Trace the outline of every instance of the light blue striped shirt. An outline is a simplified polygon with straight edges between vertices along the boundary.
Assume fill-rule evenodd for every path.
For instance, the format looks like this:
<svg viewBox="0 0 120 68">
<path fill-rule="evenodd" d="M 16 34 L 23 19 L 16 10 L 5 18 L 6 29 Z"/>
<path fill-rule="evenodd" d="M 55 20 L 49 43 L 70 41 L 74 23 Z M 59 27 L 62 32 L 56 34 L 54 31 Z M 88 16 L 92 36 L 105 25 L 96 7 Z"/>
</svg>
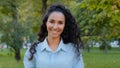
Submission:
<svg viewBox="0 0 120 68">
<path fill-rule="evenodd" d="M 74 50 L 75 50 L 72 43 L 64 44 L 62 38 L 61 40 L 58 47 L 56 51 L 53 52 L 49 46 L 46 40 L 46 38 L 44 41 L 38 44 L 36 48 L 37 52 L 35 53 L 33 59 L 30 61 L 27 59 L 31 56 L 30 55 L 29 49 L 27 50 L 24 57 L 24 62 L 23 60 L 24 64 L 24 67 L 27 68 L 84 68 L 84 64 L 83 62 L 82 55 L 80 55 L 80 59 L 79 60 L 77 59 L 76 58 Z"/>
</svg>

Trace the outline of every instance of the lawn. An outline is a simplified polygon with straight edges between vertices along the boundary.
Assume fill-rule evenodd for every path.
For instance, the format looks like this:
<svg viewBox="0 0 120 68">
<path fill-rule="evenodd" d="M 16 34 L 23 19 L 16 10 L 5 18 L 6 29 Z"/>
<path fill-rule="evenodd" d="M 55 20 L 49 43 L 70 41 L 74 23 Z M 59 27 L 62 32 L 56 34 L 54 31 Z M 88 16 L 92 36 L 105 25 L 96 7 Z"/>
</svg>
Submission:
<svg viewBox="0 0 120 68">
<path fill-rule="evenodd" d="M 97 49 L 91 49 L 90 53 L 87 53 L 85 49 L 85 51 L 83 51 L 83 56 L 85 67 L 86 68 L 120 68 L 120 51 L 119 51 L 116 49 L 114 49 L 107 52 L 109 53 L 104 53 L 104 52 Z M 8 50 L 4 50 L 1 52 L 0 50 L 0 68 L 24 68 L 22 60 L 19 62 L 18 63 L 14 60 L 13 55 L 11 52 L 10 54 Z M 22 58 L 23 60 L 23 56 L 25 52 L 25 50 L 22 50 L 21 54 L 22 52 Z"/>
<path fill-rule="evenodd" d="M 102 51 L 97 50 L 96 52 L 94 51 L 89 52 L 91 53 L 84 52 L 83 55 L 84 62 L 85 66 L 85 68 L 120 68 L 120 51 L 110 51 L 107 53 L 106 53 Z"/>
</svg>

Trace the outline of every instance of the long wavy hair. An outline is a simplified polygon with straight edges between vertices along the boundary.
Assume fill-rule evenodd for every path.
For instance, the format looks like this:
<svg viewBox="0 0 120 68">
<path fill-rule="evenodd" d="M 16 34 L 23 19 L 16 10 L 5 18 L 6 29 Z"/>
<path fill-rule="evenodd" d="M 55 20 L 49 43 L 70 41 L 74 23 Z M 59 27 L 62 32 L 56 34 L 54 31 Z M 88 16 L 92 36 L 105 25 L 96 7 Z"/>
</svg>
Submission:
<svg viewBox="0 0 120 68">
<path fill-rule="evenodd" d="M 36 52 L 36 47 L 38 43 L 41 42 L 43 42 L 46 37 L 48 34 L 46 24 L 47 21 L 49 16 L 51 13 L 56 11 L 57 12 L 62 12 L 60 13 L 64 14 L 65 18 L 65 26 L 63 31 L 61 35 L 61 36 L 63 40 L 64 44 L 71 43 L 75 44 L 73 45 L 75 49 L 75 52 L 77 56 L 80 56 L 80 52 L 79 48 L 83 46 L 82 43 L 80 36 L 80 29 L 79 29 L 74 17 L 72 15 L 70 11 L 69 12 L 69 8 L 68 10 L 64 5 L 58 4 L 53 4 L 55 5 L 51 5 L 48 9 L 43 18 L 39 33 L 38 34 L 38 38 L 39 36 L 38 40 L 39 42 L 35 43 L 32 45 L 29 51 L 30 51 L 31 55 L 29 59 L 30 60 L 32 60 L 33 56 Z"/>
</svg>

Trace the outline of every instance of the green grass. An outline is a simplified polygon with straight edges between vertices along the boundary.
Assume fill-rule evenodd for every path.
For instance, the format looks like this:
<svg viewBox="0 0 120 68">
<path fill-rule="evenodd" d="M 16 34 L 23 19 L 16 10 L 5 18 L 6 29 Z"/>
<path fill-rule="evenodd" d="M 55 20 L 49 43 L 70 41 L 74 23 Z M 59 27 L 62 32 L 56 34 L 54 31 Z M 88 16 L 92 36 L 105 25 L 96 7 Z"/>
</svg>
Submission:
<svg viewBox="0 0 120 68">
<path fill-rule="evenodd" d="M 0 68 L 24 68 L 23 65 L 22 61 L 21 60 L 18 64 L 17 60 L 16 62 L 12 56 L 3 56 L 1 57 L 0 58 Z"/>
<path fill-rule="evenodd" d="M 120 68 L 120 51 L 117 50 L 119 49 L 114 48 L 113 49 L 109 51 L 106 53 L 103 51 L 97 50 L 99 49 L 94 49 L 91 51 L 89 52 L 91 53 L 87 53 L 86 51 L 83 52 L 83 56 L 85 68 Z"/>
<path fill-rule="evenodd" d="M 23 56 L 25 52 L 25 50 L 21 50 L 22 60 L 19 61 L 21 62 L 18 62 L 15 60 L 13 55 L 15 55 L 8 50 L 6 49 L 5 49 L 1 51 L 0 49 L 0 68 L 24 68 L 23 63 Z"/>
<path fill-rule="evenodd" d="M 90 53 L 87 53 L 86 50 L 83 52 L 83 56 L 85 68 L 120 68 L 120 51 L 116 50 L 118 49 L 113 49 L 109 51 L 107 52 L 109 53 L 104 53 L 104 52 L 99 50 L 95 48 L 91 49 Z M 13 55 L 13 53 L 11 53 L 7 50 L 3 50 L 2 53 L 0 50 L 0 68 L 24 68 L 23 64 L 23 60 L 20 61 L 20 62 L 15 61 Z M 22 55 L 22 59 L 23 59 L 23 56 L 25 52 L 25 50 L 21 50 Z"/>
</svg>

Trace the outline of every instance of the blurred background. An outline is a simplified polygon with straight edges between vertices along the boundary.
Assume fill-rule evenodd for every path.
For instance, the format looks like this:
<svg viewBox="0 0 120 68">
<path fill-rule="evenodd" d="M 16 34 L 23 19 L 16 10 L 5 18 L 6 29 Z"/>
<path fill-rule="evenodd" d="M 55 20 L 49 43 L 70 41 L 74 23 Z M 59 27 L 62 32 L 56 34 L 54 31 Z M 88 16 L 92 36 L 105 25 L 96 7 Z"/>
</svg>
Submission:
<svg viewBox="0 0 120 68">
<path fill-rule="evenodd" d="M 37 34 L 40 28 L 39 29 L 41 22 L 42 24 L 42 18 L 48 6 L 55 3 L 60 3 L 66 5 L 67 8 L 70 9 L 71 12 L 75 18 L 77 22 L 78 26 L 80 26 L 81 33 L 81 37 L 83 41 L 84 47 L 84 49 L 81 49 L 82 54 L 83 56 L 85 67 L 86 68 L 120 68 L 120 21 L 120 0 L 0 0 L 0 68 L 24 68 L 23 63 L 23 57 L 27 48 L 31 46 L 30 45 L 37 41 Z"/>
</svg>

